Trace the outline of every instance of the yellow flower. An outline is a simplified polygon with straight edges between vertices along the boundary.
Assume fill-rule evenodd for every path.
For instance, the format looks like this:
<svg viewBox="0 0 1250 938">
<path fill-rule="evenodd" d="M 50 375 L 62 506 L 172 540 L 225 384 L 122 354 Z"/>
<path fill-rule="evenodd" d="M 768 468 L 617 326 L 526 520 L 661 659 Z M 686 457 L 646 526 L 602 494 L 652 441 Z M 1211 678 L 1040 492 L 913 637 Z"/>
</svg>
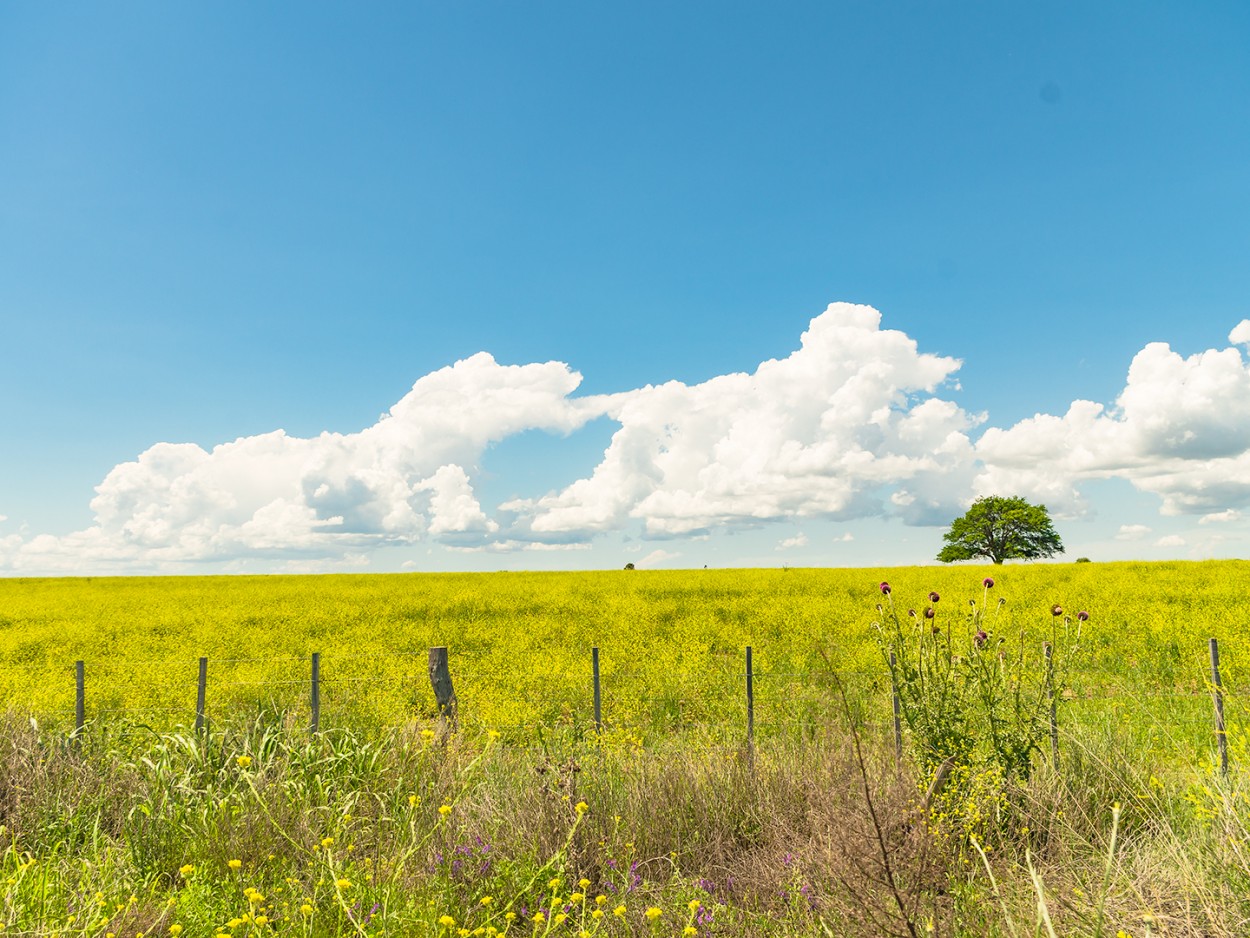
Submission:
<svg viewBox="0 0 1250 938">
<path fill-rule="evenodd" d="M 562 881 L 560 877 L 555 877 L 550 880 L 548 884 L 548 888 L 554 890 L 560 886 Z"/>
<path fill-rule="evenodd" d="M 663 914 L 661 909 L 657 907 L 650 907 L 644 912 L 648 920 L 653 922 Z"/>
<path fill-rule="evenodd" d="M 492 904 L 493 900 L 492 896 L 487 895 L 482 897 L 479 901 L 479 904 L 483 906 L 488 906 Z"/>
<path fill-rule="evenodd" d="M 494 741 L 499 739 L 501 734 L 496 730 L 493 729 L 488 732 L 488 736 L 489 740 Z"/>
<path fill-rule="evenodd" d="M 238 859 L 232 859 L 228 861 L 228 867 L 232 870 L 236 870 L 241 869 L 242 861 Z"/>
<path fill-rule="evenodd" d="M 442 804 L 438 809 L 440 816 L 441 814 L 444 818 L 452 812 L 452 807 L 447 804 Z"/>
<path fill-rule="evenodd" d="M 180 924 L 174 923 L 169 928 L 169 934 L 176 937 L 181 933 L 183 929 Z"/>
<path fill-rule="evenodd" d="M 583 815 L 588 811 L 589 807 L 586 801 L 580 801 L 576 804 L 575 809 L 578 815 Z"/>
<path fill-rule="evenodd" d="M 619 905 L 613 910 L 613 914 L 618 917 L 624 917 L 626 913 L 626 909 L 624 905 Z"/>
<path fill-rule="evenodd" d="M 254 922 L 257 926 L 262 926 L 268 923 L 269 921 L 268 917 L 264 915 L 259 915 L 255 917 Z"/>
<path fill-rule="evenodd" d="M 252 757 L 245 755 L 236 758 L 236 764 L 242 768 L 249 768 L 252 762 Z"/>
<path fill-rule="evenodd" d="M 445 914 L 439 918 L 438 922 L 445 927 L 453 927 L 456 923 L 454 918 L 449 915 Z"/>
<path fill-rule="evenodd" d="M 306 902 L 300 906 L 300 910 L 302 914 L 307 915 L 311 914 L 313 911 L 313 907 L 310 903 Z"/>
<path fill-rule="evenodd" d="M 584 894 L 580 892 L 573 892 L 569 898 L 571 902 L 578 903 L 582 902 L 585 898 Z"/>
<path fill-rule="evenodd" d="M 435 736 L 435 732 L 429 729 L 425 729 L 421 731 L 420 735 L 423 740 L 428 741 L 432 740 Z"/>
<path fill-rule="evenodd" d="M 600 909 L 594 909 L 591 914 L 593 919 L 597 920 L 603 918 L 604 912 Z"/>
<path fill-rule="evenodd" d="M 321 847 L 330 847 L 334 842 L 334 837 L 325 837 L 321 842 Z"/>
<path fill-rule="evenodd" d="M 505 915 L 505 920 L 509 922 L 513 921 L 517 917 L 515 912 L 508 911 Z"/>
<path fill-rule="evenodd" d="M 701 905 L 701 901 L 697 899 L 693 899 L 688 903 L 688 907 L 691 912 L 697 912 Z"/>
<path fill-rule="evenodd" d="M 583 878 L 578 881 L 578 884 L 583 890 L 591 884 L 591 880 Z"/>
<path fill-rule="evenodd" d="M 545 916 L 543 912 L 539 911 L 534 914 L 532 921 L 536 924 L 542 924 L 545 920 Z"/>
<path fill-rule="evenodd" d="M 408 797 L 408 803 L 411 808 L 416 805 L 419 799 L 415 794 L 410 794 Z"/>
<path fill-rule="evenodd" d="M 353 884 L 351 881 L 345 878 L 339 878 L 335 884 L 336 888 L 340 890 L 345 890 L 351 888 Z"/>
<path fill-rule="evenodd" d="M 607 897 L 601 894 L 596 896 L 595 901 L 597 905 L 601 906 L 607 903 Z"/>
<path fill-rule="evenodd" d="M 180 874 L 184 877 L 190 876 L 194 871 L 194 866 L 188 863 L 182 866 L 179 870 Z"/>
<path fill-rule="evenodd" d="M 687 925 L 683 930 L 683 935 L 688 937 L 697 935 L 697 929 L 692 925 Z"/>
</svg>

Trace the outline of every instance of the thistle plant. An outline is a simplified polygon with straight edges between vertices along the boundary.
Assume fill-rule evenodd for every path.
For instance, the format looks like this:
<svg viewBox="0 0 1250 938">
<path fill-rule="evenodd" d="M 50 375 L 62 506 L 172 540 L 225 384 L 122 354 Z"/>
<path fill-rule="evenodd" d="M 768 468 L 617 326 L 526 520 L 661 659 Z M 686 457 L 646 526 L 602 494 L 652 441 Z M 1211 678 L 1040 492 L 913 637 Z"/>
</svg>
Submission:
<svg viewBox="0 0 1250 938">
<path fill-rule="evenodd" d="M 1078 647 L 1080 626 L 1089 616 L 1079 612 L 1075 627 L 1057 604 L 1050 609 L 1049 642 L 1030 642 L 1023 629 L 1010 637 L 995 630 L 1005 600 L 991 601 L 992 577 L 983 579 L 981 601 L 970 600 L 963 614 L 944 610 L 937 592 L 930 592 L 922 612 L 912 608 L 900 614 L 888 582 L 881 584 L 880 620 L 874 623 L 874 633 L 890 669 L 915 756 L 923 771 L 931 777 L 942 765 L 995 767 L 1003 778 L 1028 779 L 1034 751 L 1041 752 L 1050 732 L 1049 710 L 1062 704 L 1062 689 L 1068 663 Z"/>
</svg>

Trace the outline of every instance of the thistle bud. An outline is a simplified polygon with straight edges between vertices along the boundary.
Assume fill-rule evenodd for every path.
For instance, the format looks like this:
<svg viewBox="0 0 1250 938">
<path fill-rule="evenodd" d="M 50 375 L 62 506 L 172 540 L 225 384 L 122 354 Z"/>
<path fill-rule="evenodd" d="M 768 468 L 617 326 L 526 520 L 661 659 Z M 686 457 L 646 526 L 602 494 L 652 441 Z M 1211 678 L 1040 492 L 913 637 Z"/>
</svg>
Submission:
<svg viewBox="0 0 1250 938">
<path fill-rule="evenodd" d="M 974 637 L 974 643 L 979 648 L 983 646 L 988 639 L 988 636 L 986 632 L 982 630 L 978 630 Z"/>
<path fill-rule="evenodd" d="M 935 616 L 935 609 L 931 606 L 924 609 L 924 617 L 927 619 L 933 619 Z"/>
<path fill-rule="evenodd" d="M 1089 617 L 1089 613 L 1085 611 L 1081 611 L 1077 613 L 1077 619 L 1082 622 L 1087 621 Z"/>
<path fill-rule="evenodd" d="M 928 597 L 931 603 L 935 603 L 939 601 L 940 597 L 936 591 L 930 592 Z"/>
<path fill-rule="evenodd" d="M 884 581 L 879 584 L 880 592 L 884 595 L 889 595 L 892 591 L 889 583 Z"/>
<path fill-rule="evenodd" d="M 1057 604 L 1052 606 L 1051 611 L 1052 616 L 1058 617 L 1064 613 L 1061 606 Z"/>
<path fill-rule="evenodd" d="M 988 589 L 993 587 L 995 585 L 992 577 L 986 577 L 983 581 L 983 586 Z"/>
</svg>

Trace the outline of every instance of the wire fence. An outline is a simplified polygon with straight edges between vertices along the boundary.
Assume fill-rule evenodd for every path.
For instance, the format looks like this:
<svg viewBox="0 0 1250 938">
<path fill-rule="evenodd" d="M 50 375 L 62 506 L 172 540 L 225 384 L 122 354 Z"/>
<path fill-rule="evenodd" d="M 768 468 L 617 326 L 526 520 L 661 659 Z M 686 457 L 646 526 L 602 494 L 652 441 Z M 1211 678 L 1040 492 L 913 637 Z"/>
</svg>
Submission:
<svg viewBox="0 0 1250 938">
<path fill-rule="evenodd" d="M 404 653 L 134 660 L 116 658 L 74 662 L 73 677 L 51 689 L 40 717 L 78 735 L 93 725 L 124 722 L 156 729 L 220 727 L 264 716 L 313 732 L 342 727 L 374 728 L 416 725 L 435 728 L 493 730 L 513 739 L 554 732 L 645 738 L 679 735 L 713 745 L 744 748 L 786 739 L 813 740 L 827 736 L 834 725 L 852 723 L 902 742 L 891 670 L 804 668 L 784 660 L 771 667 L 752 647 L 740 651 L 687 655 L 679 666 L 604 656 L 594 647 L 581 657 L 555 657 L 542 668 L 445 648 L 429 649 L 428 654 Z M 1211 679 L 1178 687 L 1147 687 L 1105 675 L 1081 674 L 1060 690 L 1065 727 L 1134 734 L 1217 752 L 1222 769 L 1229 765 L 1226 705 L 1238 716 L 1242 689 L 1222 685 L 1216 641 L 1210 640 Z"/>
</svg>

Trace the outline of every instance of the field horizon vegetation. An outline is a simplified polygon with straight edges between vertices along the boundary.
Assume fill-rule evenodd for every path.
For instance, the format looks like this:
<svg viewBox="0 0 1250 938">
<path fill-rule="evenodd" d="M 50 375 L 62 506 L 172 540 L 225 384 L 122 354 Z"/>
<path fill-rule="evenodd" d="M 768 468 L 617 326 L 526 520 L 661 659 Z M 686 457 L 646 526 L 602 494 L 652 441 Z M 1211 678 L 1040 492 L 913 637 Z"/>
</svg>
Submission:
<svg viewBox="0 0 1250 938">
<path fill-rule="evenodd" d="M 40 579 L 0 579 L 0 688 L 6 706 L 0 743 L 0 812 L 5 934 L 70 936 L 313 935 L 1244 935 L 1250 932 L 1250 809 L 1243 699 L 1250 684 L 1250 562 L 1210 561 L 827 569 Z M 432 646 L 446 646 L 459 703 L 459 732 L 440 721 L 425 664 Z M 1217 763 L 1208 639 L 1218 639 L 1230 754 L 1228 774 Z M 309 659 L 321 659 L 321 733 L 309 733 Z M 604 729 L 596 732 L 591 701 L 591 647 L 600 649 Z M 199 658 L 209 658 L 204 732 L 194 730 Z M 903 755 L 895 756 L 889 653 L 902 704 Z M 75 660 L 84 662 L 86 724 L 74 733 Z M 744 650 L 753 650 L 753 738 L 748 742 Z M 1053 759 L 1047 710 L 1054 695 L 1059 759 Z"/>
</svg>

